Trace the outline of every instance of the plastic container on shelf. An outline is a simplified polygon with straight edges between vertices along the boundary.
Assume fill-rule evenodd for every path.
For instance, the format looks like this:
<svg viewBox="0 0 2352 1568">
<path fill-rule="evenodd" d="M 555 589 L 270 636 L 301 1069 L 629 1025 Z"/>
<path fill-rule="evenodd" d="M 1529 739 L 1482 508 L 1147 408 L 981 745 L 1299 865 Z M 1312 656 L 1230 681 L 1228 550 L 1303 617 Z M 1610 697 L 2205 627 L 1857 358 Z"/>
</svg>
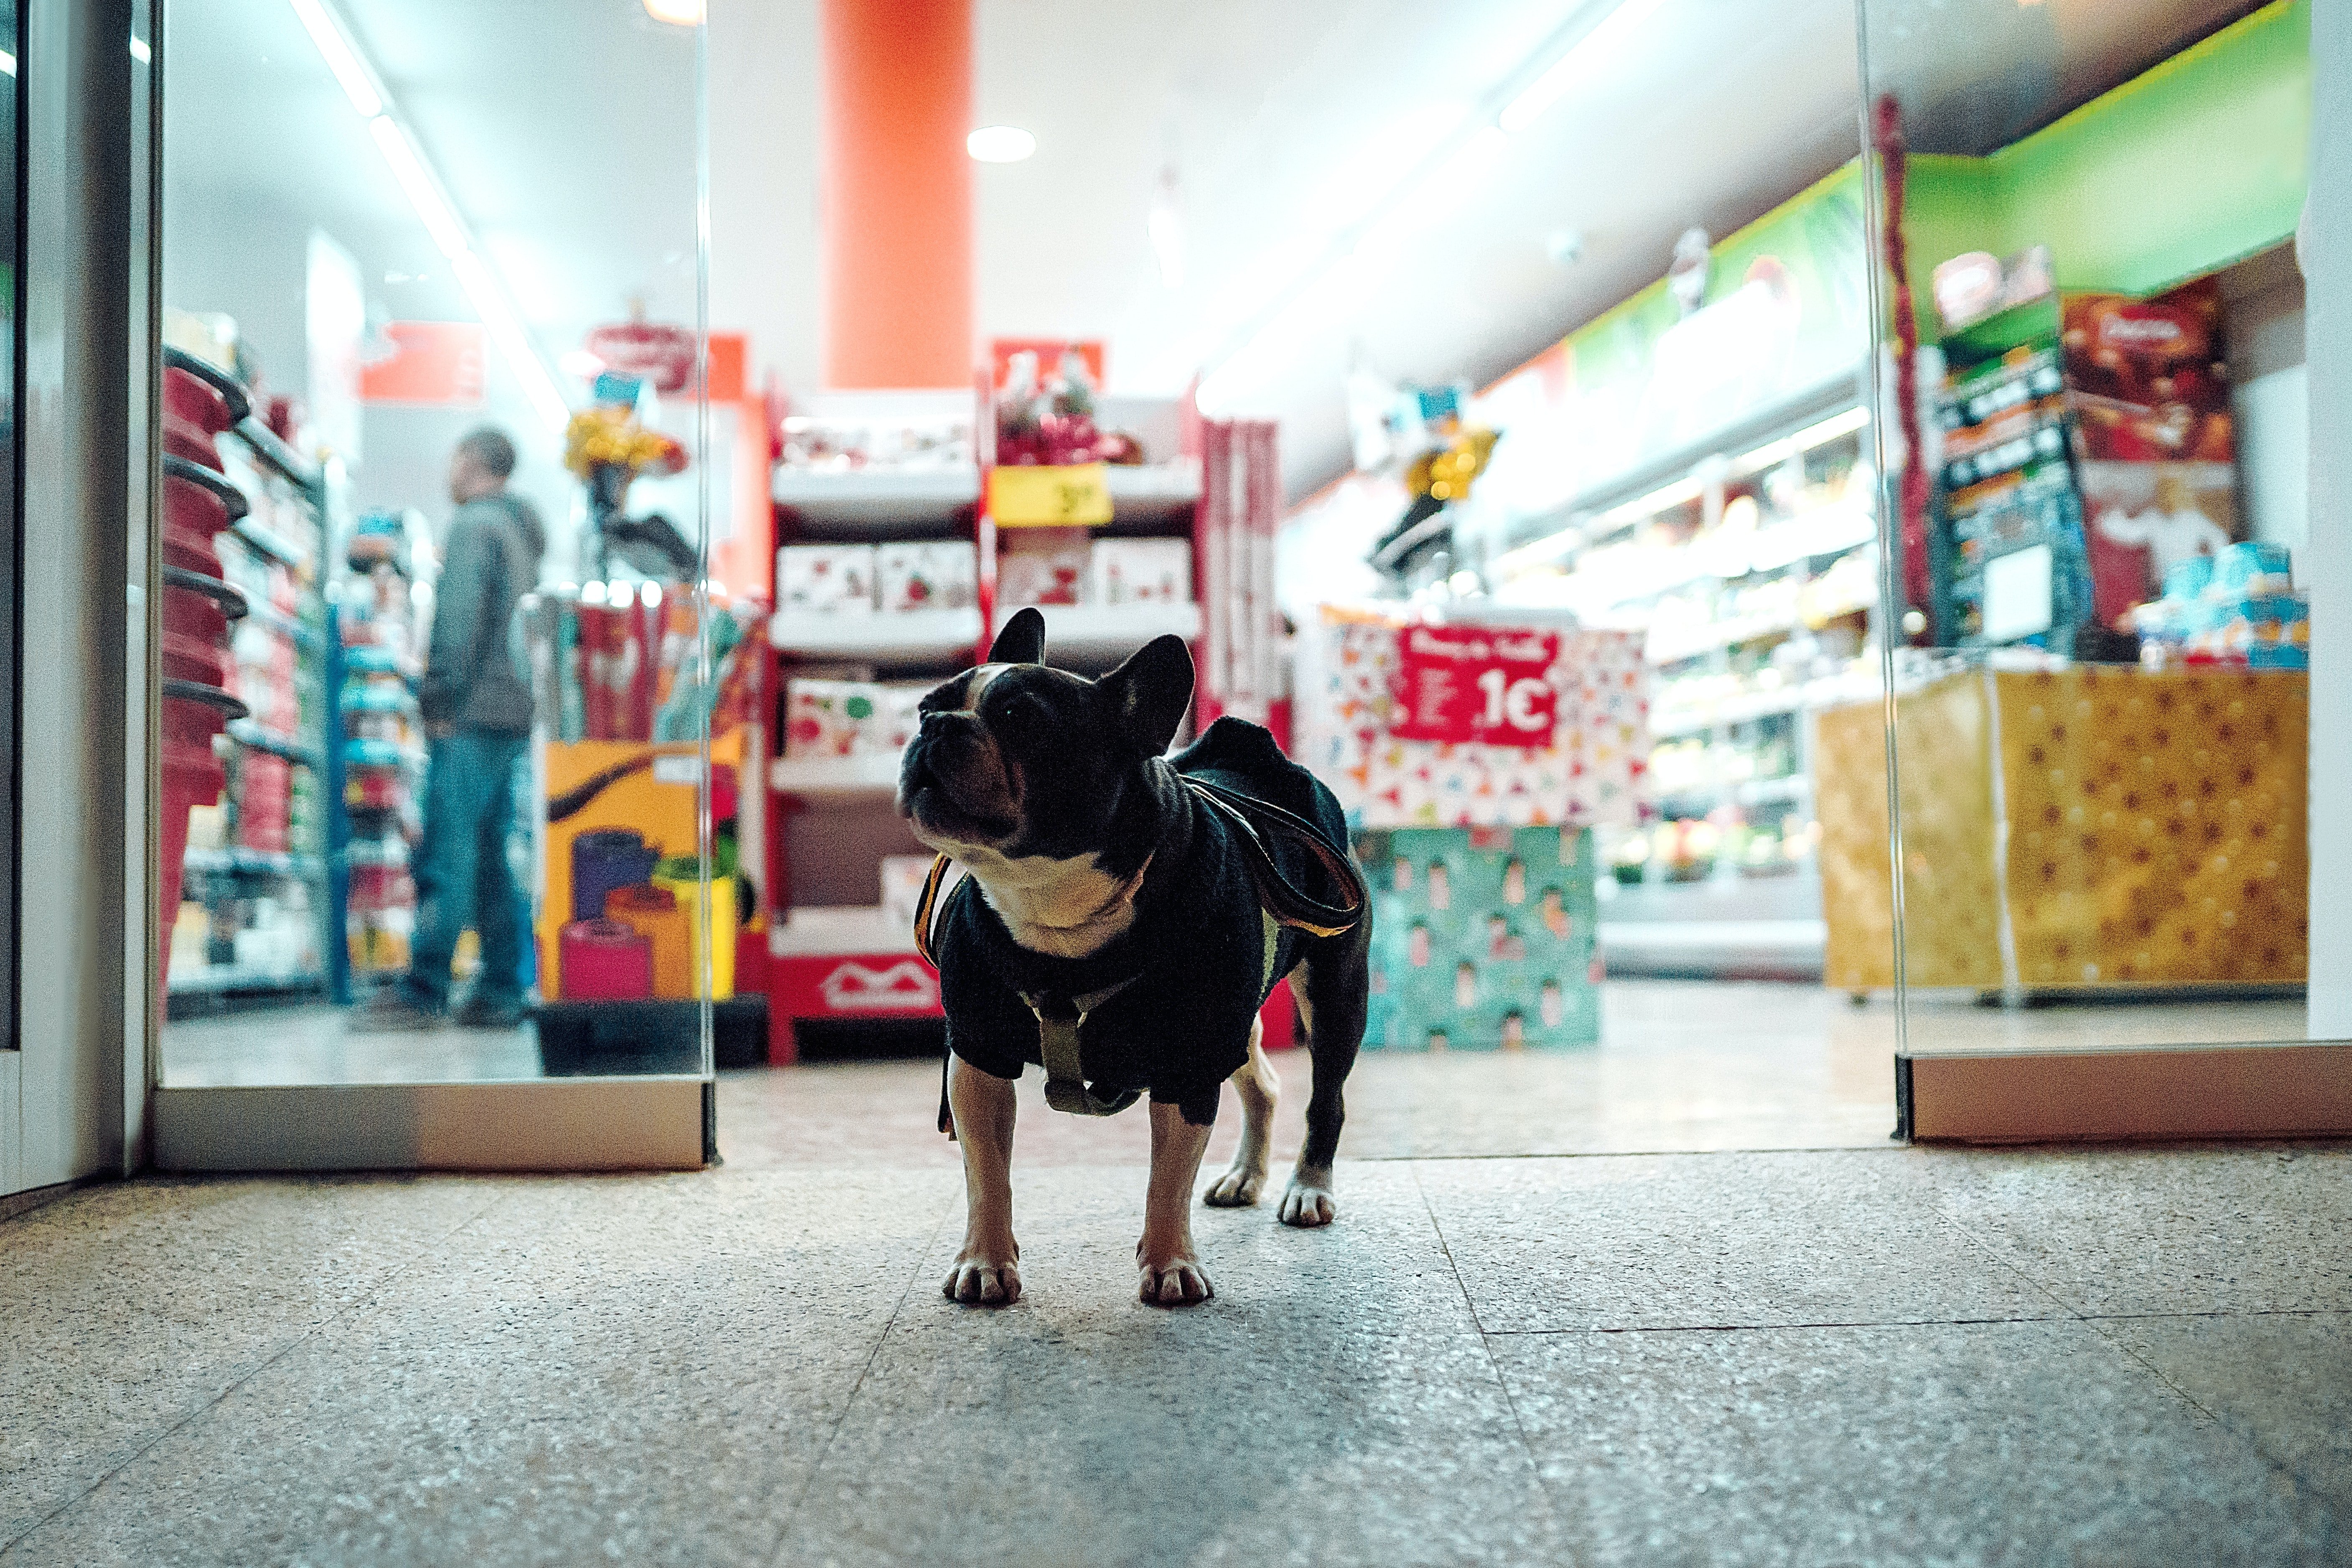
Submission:
<svg viewBox="0 0 2352 1568">
<path fill-rule="evenodd" d="M 231 719 L 245 717 L 245 704 L 218 688 L 167 677 L 163 684 L 162 711 L 160 857 L 158 868 L 158 911 L 160 929 L 159 984 L 167 987 L 173 927 L 178 918 L 191 809 L 218 804 L 226 781 L 225 772 L 213 752 L 213 740 Z"/>
<path fill-rule="evenodd" d="M 615 828 L 583 832 L 573 838 L 572 848 L 572 911 L 574 921 L 593 921 L 603 918 L 606 895 L 614 889 L 648 882 L 659 858 L 656 851 L 635 830 Z"/>
<path fill-rule="evenodd" d="M 562 999 L 568 1001 L 623 1001 L 649 999 L 653 994 L 652 946 L 645 936 L 625 923 L 602 919 L 572 922 L 559 933 Z"/>
<path fill-rule="evenodd" d="M 736 878 L 714 875 L 709 881 L 705 920 L 689 921 L 694 941 L 689 985 L 685 994 L 692 996 L 705 968 L 704 942 L 709 942 L 708 965 L 713 1000 L 726 1000 L 734 994 L 738 915 Z M 652 886 L 670 892 L 681 909 L 692 913 L 696 900 L 704 896 L 692 858 L 684 858 L 675 875 L 657 869 Z"/>
<path fill-rule="evenodd" d="M 692 904 L 681 900 L 672 889 L 644 883 L 613 889 L 604 897 L 605 920 L 625 924 L 645 938 L 649 944 L 653 997 L 667 1000 L 690 999 L 696 993 L 695 933 L 692 927 Z"/>
</svg>

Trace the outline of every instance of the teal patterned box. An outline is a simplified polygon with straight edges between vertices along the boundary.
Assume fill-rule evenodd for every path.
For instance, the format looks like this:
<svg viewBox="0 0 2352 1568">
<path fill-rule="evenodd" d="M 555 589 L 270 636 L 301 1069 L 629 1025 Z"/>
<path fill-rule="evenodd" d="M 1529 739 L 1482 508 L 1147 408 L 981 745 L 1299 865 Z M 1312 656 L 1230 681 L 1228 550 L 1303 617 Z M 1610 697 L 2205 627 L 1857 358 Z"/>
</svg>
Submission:
<svg viewBox="0 0 2352 1568">
<path fill-rule="evenodd" d="M 1586 828 L 1408 828 L 1359 833 L 1354 843 L 1373 892 L 1374 938 L 1366 1049 L 1478 1050 L 1571 1047 L 1595 1043 L 1600 1035 L 1593 838 Z"/>
</svg>

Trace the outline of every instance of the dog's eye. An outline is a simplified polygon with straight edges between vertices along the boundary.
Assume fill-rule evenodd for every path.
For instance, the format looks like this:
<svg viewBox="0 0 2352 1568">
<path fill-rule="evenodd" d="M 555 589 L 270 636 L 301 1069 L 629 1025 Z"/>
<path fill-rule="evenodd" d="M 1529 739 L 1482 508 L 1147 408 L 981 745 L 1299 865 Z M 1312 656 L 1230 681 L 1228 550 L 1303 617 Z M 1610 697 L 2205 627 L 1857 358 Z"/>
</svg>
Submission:
<svg viewBox="0 0 2352 1568">
<path fill-rule="evenodd" d="M 1035 731 L 1046 719 L 1044 704 L 1033 695 L 1024 693 L 1012 697 L 1000 710 L 998 721 L 1013 733 L 1028 733 Z"/>
</svg>

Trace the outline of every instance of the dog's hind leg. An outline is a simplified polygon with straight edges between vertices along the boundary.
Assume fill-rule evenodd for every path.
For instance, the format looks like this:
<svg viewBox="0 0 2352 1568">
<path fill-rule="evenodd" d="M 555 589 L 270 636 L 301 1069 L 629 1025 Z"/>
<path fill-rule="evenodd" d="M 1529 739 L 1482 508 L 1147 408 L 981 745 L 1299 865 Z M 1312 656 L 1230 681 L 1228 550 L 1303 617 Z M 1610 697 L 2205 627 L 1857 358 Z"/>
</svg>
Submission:
<svg viewBox="0 0 2352 1568">
<path fill-rule="evenodd" d="M 1345 934 L 1311 942 L 1304 964 L 1304 987 L 1294 972 L 1293 984 L 1307 1030 L 1313 1074 L 1304 1143 L 1278 1214 L 1282 1222 L 1301 1227 L 1329 1224 L 1337 1213 L 1331 1173 L 1344 1119 L 1343 1087 L 1357 1058 L 1368 1018 L 1370 926 L 1368 919 Z"/>
<path fill-rule="evenodd" d="M 1254 1021 L 1247 1061 L 1230 1079 L 1243 1105 L 1244 1125 L 1231 1166 L 1202 1194 L 1204 1202 L 1214 1206 L 1249 1206 L 1259 1201 L 1268 1174 L 1272 1138 L 1272 1121 L 1279 1098 L 1279 1080 L 1262 1047 L 1263 1023 Z"/>
</svg>

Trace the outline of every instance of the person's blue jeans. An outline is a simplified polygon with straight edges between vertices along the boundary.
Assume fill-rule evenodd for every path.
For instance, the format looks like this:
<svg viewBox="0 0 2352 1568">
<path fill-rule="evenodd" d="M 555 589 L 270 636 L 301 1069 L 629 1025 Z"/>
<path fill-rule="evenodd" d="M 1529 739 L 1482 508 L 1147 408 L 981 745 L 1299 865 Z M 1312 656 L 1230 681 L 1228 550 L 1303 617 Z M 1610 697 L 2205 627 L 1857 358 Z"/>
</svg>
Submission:
<svg viewBox="0 0 2352 1568">
<path fill-rule="evenodd" d="M 407 988 L 415 1004 L 436 1011 L 446 1007 L 451 984 L 451 965 L 461 933 L 469 927 L 478 932 L 481 963 L 475 995 L 491 1003 L 520 997 L 524 933 L 523 900 L 508 859 L 507 845 L 513 819 L 514 773 L 529 744 L 528 736 L 460 730 L 430 742 L 424 801 L 423 841 L 411 870 L 419 901 Z"/>
</svg>

